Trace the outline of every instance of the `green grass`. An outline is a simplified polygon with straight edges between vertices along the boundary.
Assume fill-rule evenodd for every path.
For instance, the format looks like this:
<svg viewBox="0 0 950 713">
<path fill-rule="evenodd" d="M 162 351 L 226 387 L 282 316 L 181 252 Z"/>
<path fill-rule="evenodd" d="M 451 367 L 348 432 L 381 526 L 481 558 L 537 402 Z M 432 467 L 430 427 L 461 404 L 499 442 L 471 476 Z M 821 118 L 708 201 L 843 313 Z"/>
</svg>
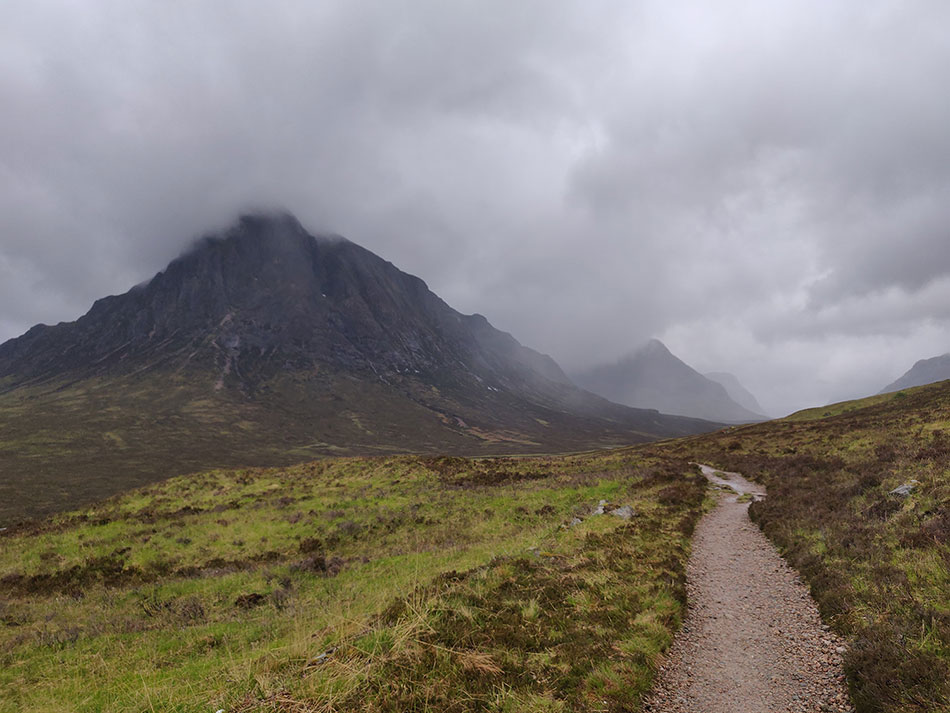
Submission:
<svg viewBox="0 0 950 713">
<path fill-rule="evenodd" d="M 685 562 L 691 532 L 703 508 L 704 485 L 683 461 L 651 458 L 622 450 L 560 457 L 481 459 L 400 457 L 326 460 L 286 468 L 207 472 L 141 488 L 95 506 L 3 533 L 0 546 L 0 711 L 257 710 L 635 710 L 653 675 L 656 657 L 669 643 L 683 611 Z M 586 517 L 600 499 L 633 506 L 638 515 L 628 523 L 610 516 Z M 586 518 L 580 526 L 564 527 L 576 514 Z"/>
<path fill-rule="evenodd" d="M 808 421 L 841 415 L 872 406 L 894 402 L 899 405 L 902 400 L 921 389 L 930 388 L 926 386 L 886 393 L 860 399 L 839 402 L 826 406 L 807 409 L 799 411 L 786 417 L 783 421 Z"/>
<path fill-rule="evenodd" d="M 845 662 L 851 694 L 859 711 L 879 713 L 931 713 L 950 711 L 950 382 L 798 413 L 786 419 L 665 444 L 662 451 L 743 473 L 768 485 L 768 499 L 750 505 L 750 514 L 808 582 L 825 620 L 849 640 Z M 920 481 L 914 493 L 905 498 L 890 494 L 892 488 L 912 480 Z"/>
</svg>

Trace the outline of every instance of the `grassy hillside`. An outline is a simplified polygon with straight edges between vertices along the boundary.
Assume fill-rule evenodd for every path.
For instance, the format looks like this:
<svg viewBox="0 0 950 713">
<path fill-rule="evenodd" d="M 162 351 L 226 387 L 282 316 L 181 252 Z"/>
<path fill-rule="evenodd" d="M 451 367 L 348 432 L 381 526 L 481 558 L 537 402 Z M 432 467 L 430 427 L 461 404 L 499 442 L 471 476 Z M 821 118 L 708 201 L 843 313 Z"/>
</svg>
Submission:
<svg viewBox="0 0 950 713">
<path fill-rule="evenodd" d="M 482 459 L 400 457 L 326 460 L 282 469 L 213 471 L 145 487 L 87 509 L 1 533 L 0 551 L 0 711 L 127 711 L 480 710 L 531 711 L 637 710 L 658 654 L 669 642 L 682 614 L 687 543 L 704 504 L 704 485 L 684 461 L 623 450 L 561 457 Z M 636 511 L 631 520 L 591 513 L 601 500 Z"/>
<path fill-rule="evenodd" d="M 28 518 L 75 508 L 168 477 L 215 468 L 291 465 L 323 456 L 377 455 L 409 452 L 471 455 L 562 452 L 650 441 L 663 435 L 695 433 L 715 426 L 703 421 L 637 412 L 603 402 L 604 415 L 535 404 L 501 390 L 467 401 L 452 396 L 450 387 L 441 390 L 408 377 L 398 385 L 340 374 L 285 371 L 261 385 L 250 397 L 237 388 L 215 388 L 215 375 L 196 368 L 170 373 L 158 371 L 19 387 L 5 392 L 0 381 L 0 528 Z"/>
<path fill-rule="evenodd" d="M 894 405 L 899 407 L 903 404 L 899 401 L 923 386 L 917 388 L 877 395 L 860 399 L 839 402 L 825 406 L 802 410 L 788 416 L 783 421 L 808 421 L 836 416 L 880 404 L 896 401 Z"/>
<path fill-rule="evenodd" d="M 16 521 L 84 505 L 163 478 L 213 467 L 288 465 L 321 456 L 400 452 L 407 443 L 417 443 L 420 449 L 478 451 L 478 440 L 445 428 L 434 413 L 407 403 L 394 404 L 389 395 L 355 380 L 343 380 L 317 392 L 287 377 L 253 400 L 232 389 L 214 390 L 205 375 L 188 373 L 166 378 L 154 374 L 23 387 L 0 395 L 0 527 Z M 383 432 L 333 403 L 359 403 L 393 425 Z"/>
<path fill-rule="evenodd" d="M 752 504 L 752 515 L 809 583 L 825 619 L 851 640 L 845 659 L 852 693 L 860 712 L 920 712 L 950 711 L 950 383 L 944 383 L 798 413 L 786 419 L 673 442 L 662 448 L 672 455 L 703 461 L 762 480 L 770 490 L 767 500 Z M 889 492 L 906 482 L 915 486 L 908 497 Z"/>
</svg>

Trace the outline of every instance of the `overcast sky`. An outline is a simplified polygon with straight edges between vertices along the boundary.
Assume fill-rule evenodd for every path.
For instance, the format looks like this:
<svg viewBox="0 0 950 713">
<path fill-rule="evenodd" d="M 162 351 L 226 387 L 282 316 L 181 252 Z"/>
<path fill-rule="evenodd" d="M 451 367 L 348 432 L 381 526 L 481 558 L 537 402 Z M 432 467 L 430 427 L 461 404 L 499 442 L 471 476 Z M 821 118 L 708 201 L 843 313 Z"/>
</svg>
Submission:
<svg viewBox="0 0 950 713">
<path fill-rule="evenodd" d="M 99 297 L 124 291 L 158 271 L 198 234 L 226 225 L 247 207 L 285 206 L 313 231 L 336 231 L 422 278 L 453 307 L 486 315 L 494 324 L 573 369 L 614 360 L 654 335 L 696 369 L 733 371 L 772 415 L 876 391 L 922 358 L 950 352 L 950 4 L 943 0 L 615 2 L 546 0 L 246 2 L 5 0 L 0 7 L 0 342 L 36 324 L 76 319 Z"/>
</svg>

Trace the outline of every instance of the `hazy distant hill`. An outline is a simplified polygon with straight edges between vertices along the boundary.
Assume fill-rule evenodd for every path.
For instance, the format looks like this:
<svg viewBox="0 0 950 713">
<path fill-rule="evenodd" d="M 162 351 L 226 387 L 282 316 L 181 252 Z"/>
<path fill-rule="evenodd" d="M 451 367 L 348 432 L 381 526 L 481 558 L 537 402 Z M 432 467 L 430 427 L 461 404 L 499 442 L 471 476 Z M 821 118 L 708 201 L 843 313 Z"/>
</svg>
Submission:
<svg viewBox="0 0 950 713">
<path fill-rule="evenodd" d="M 707 378 L 720 384 L 725 388 L 730 398 L 744 408 L 755 413 L 764 414 L 765 412 L 758 402 L 754 395 L 747 389 L 744 386 L 735 375 L 727 372 L 710 372 L 705 374 Z"/>
<path fill-rule="evenodd" d="M 614 364 L 604 365 L 572 375 L 573 381 L 580 386 L 611 400 L 638 408 L 654 408 L 662 412 L 733 423 L 765 420 L 764 416 L 740 405 L 730 397 L 723 385 L 704 376 L 673 355 L 660 341 L 653 339 L 640 349 Z"/>
<path fill-rule="evenodd" d="M 920 360 L 902 376 L 884 388 L 879 393 L 886 393 L 945 380 L 950 379 L 950 353 L 928 359 Z"/>
<path fill-rule="evenodd" d="M 78 321 L 34 328 L 0 346 L 0 516 L 49 511 L 180 472 L 216 466 L 292 463 L 323 454 L 387 453 L 405 451 L 485 453 L 565 450 L 628 443 L 711 430 L 715 424 L 617 405 L 574 386 L 551 358 L 525 347 L 478 315 L 461 315 L 430 291 L 425 283 L 348 240 L 334 236 L 312 236 L 289 214 L 248 215 L 226 233 L 205 238 L 148 282 L 121 295 L 101 299 Z"/>
</svg>

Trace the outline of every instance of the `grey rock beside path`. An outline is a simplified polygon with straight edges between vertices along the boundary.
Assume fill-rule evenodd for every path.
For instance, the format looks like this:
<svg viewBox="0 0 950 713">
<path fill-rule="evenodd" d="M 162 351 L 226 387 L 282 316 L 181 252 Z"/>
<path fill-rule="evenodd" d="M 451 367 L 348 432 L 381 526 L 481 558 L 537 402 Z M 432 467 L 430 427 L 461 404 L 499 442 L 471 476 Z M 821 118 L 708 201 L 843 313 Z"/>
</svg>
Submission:
<svg viewBox="0 0 950 713">
<path fill-rule="evenodd" d="M 909 482 L 901 485 L 888 492 L 889 494 L 904 497 L 911 495 L 919 484 L 919 481 L 915 480 Z"/>
<path fill-rule="evenodd" d="M 627 505 L 609 511 L 609 514 L 624 520 L 628 520 L 632 519 L 635 513 L 631 506 Z"/>
<path fill-rule="evenodd" d="M 825 628 L 807 588 L 748 517 L 748 503 L 738 503 L 738 495 L 724 495 L 715 509 L 704 517 L 697 528 L 687 572 L 689 608 L 684 627 L 661 666 L 656 686 L 643 709 L 652 713 L 758 713 L 852 711 L 846 689 L 841 658 L 844 642 Z M 734 473 L 722 474 L 703 465 L 704 474 L 714 482 L 727 485 L 738 493 L 764 497 L 764 489 Z"/>
</svg>

